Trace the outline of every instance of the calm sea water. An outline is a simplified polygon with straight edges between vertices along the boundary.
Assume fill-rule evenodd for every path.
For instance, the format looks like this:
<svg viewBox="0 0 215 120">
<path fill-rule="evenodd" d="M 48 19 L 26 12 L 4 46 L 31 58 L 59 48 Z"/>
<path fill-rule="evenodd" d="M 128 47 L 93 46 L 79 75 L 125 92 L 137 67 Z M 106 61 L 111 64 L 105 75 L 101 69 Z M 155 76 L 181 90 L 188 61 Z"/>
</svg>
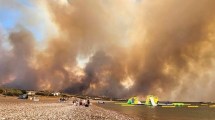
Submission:
<svg viewBox="0 0 215 120">
<path fill-rule="evenodd" d="M 113 102 L 108 102 L 110 103 L 100 104 L 96 104 L 97 106 L 116 111 L 121 113 L 130 115 L 131 116 L 138 117 L 144 120 L 215 120 L 215 108 L 211 108 L 207 106 L 201 106 L 197 108 L 188 108 L 187 106 L 185 107 L 165 108 L 159 106 L 155 107 L 151 107 L 142 105 L 136 106 L 121 106 L 120 104 L 116 104 Z"/>
</svg>

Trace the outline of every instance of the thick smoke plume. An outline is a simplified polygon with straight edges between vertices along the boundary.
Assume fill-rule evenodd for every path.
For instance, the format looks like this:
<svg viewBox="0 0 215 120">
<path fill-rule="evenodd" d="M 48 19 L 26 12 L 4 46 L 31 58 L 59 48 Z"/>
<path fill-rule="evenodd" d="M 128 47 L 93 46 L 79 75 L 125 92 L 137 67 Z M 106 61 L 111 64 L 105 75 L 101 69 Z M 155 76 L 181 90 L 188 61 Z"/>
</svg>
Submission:
<svg viewBox="0 0 215 120">
<path fill-rule="evenodd" d="M 18 88 L 27 89 L 59 90 L 75 94 L 84 94 L 114 97 L 144 96 L 148 94 L 158 95 L 162 100 L 207 101 L 215 99 L 213 95 L 215 80 L 215 76 L 213 72 L 215 67 L 215 34 L 215 18 L 215 1 L 211 0 L 189 0 L 185 1 L 179 0 L 167 0 L 164 2 L 157 0 L 95 0 L 91 1 L 81 0 L 62 0 L 60 1 L 32 1 L 44 10 L 50 18 L 50 22 L 54 24 L 57 30 L 56 35 L 47 37 L 41 50 L 31 32 L 22 27 L 15 27 L 15 30 L 8 33 L 8 38 L 1 34 L 0 35 L 0 86 L 14 87 Z M 3 47 L 3 41 L 8 41 L 10 49 Z M 16 9 L 21 10 L 20 5 Z M 79 64 L 85 59 L 85 63 Z M 26 14 L 30 19 L 31 15 Z M 8 1 L 8 3 L 12 2 L 16 1 Z"/>
</svg>

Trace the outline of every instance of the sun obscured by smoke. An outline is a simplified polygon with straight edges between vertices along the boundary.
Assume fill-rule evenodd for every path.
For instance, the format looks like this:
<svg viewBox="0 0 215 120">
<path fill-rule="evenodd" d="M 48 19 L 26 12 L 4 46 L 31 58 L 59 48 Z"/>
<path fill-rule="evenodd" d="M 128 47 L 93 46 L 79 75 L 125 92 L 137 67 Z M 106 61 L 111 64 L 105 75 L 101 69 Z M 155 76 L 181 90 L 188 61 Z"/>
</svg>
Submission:
<svg viewBox="0 0 215 120">
<path fill-rule="evenodd" d="M 15 31 L 9 32 L 6 39 L 11 47 L 8 51 L 2 45 L 3 36 L 0 37 L 0 85 L 25 89 L 40 89 L 59 90 L 75 94 L 85 94 L 115 97 L 126 97 L 134 95 L 139 95 L 144 96 L 148 94 L 156 94 L 164 100 L 185 100 L 198 101 L 211 100 L 215 99 L 213 95 L 214 90 L 213 85 L 215 83 L 213 71 L 214 71 L 215 62 L 215 35 L 214 22 L 215 10 L 214 6 L 215 2 L 211 0 L 201 0 L 197 2 L 194 0 L 183 1 L 179 0 L 167 0 L 164 2 L 157 0 L 152 1 L 150 0 L 96 0 L 92 1 L 78 0 L 62 0 L 58 1 L 31 1 L 36 4 L 39 10 L 44 11 L 45 24 L 49 24 L 53 30 L 49 29 L 41 47 L 37 42 L 31 32 L 23 27 L 14 27 Z M 31 15 L 22 11 L 26 18 L 31 19 Z M 35 24 L 42 22 L 41 19 L 33 19 Z M 17 5 L 17 11 L 24 8 Z M 16 1 L 11 0 L 6 3 L 15 3 Z"/>
</svg>

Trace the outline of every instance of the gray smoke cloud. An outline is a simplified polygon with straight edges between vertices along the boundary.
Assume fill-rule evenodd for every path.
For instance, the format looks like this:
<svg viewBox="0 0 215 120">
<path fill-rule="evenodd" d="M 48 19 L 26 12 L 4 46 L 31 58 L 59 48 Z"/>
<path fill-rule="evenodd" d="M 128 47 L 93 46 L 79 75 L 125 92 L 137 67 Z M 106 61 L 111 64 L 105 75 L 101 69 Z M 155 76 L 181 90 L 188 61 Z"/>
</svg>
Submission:
<svg viewBox="0 0 215 120">
<path fill-rule="evenodd" d="M 34 47 L 34 41 L 35 41 L 31 33 L 25 29 L 24 28 L 20 28 L 20 30 L 16 31 L 10 33 L 9 38 L 10 46 L 11 44 L 12 48 L 10 51 L 4 51 L 2 55 L 1 53 L 1 60 L 0 64 L 1 70 L 0 71 L 1 76 L 1 80 L 5 81 L 6 80 L 11 81 L 5 85 L 9 87 L 10 87 L 26 89 L 36 89 L 37 80 L 37 76 L 34 71 L 35 70 L 31 68 L 29 64 L 30 59 L 33 55 Z"/>
<path fill-rule="evenodd" d="M 105 1 L 97 0 L 93 1 L 75 0 L 70 1 L 61 1 L 55 2 L 51 1 L 41 2 L 34 2 L 32 3 L 42 5 L 50 16 L 50 21 L 58 28 L 58 35 L 47 38 L 44 49 L 38 50 L 34 39 L 30 32 L 24 29 L 9 33 L 8 41 L 13 48 L 9 51 L 0 46 L 0 85 L 4 86 L 15 87 L 26 89 L 40 89 L 59 90 L 75 94 L 82 94 L 97 95 L 113 97 L 145 96 L 148 94 L 153 94 L 158 96 L 163 100 L 202 101 L 214 100 L 213 92 L 214 76 L 214 63 L 215 55 L 213 51 L 215 50 L 214 23 L 215 9 L 213 6 L 215 2 L 211 0 L 202 0 L 198 1 L 192 0 L 185 1 L 177 0 L 167 0 L 164 2 L 157 0 L 152 1 L 148 0 L 120 0 L 116 1 L 112 0 Z M 76 59 L 80 57 L 89 58 L 83 68 L 77 67 L 80 61 Z"/>
</svg>

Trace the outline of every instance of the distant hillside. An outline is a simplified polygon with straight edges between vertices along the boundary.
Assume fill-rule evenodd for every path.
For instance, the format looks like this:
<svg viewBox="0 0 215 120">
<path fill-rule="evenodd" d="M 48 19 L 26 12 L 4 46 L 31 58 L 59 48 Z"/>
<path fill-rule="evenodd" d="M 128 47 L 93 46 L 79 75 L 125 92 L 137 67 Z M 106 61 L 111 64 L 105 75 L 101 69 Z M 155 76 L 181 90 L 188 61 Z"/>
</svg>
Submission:
<svg viewBox="0 0 215 120">
<path fill-rule="evenodd" d="M 26 94 L 26 90 L 23 90 L 11 88 L 0 88 L 0 94 L 2 94 L 8 96 L 18 96 L 22 94 Z"/>
</svg>

